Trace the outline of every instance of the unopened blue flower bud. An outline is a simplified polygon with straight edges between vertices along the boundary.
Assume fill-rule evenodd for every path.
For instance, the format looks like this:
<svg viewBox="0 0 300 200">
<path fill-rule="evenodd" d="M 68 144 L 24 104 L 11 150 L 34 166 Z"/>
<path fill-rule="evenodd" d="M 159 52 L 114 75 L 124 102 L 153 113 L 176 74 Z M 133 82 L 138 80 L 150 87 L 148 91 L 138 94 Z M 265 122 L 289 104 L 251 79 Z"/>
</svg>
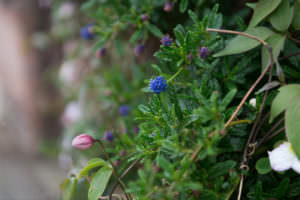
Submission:
<svg viewBox="0 0 300 200">
<path fill-rule="evenodd" d="M 122 105 L 121 107 L 120 105 L 119 112 L 121 116 L 125 116 L 129 114 L 130 110 L 130 106 L 126 105 Z"/>
<path fill-rule="evenodd" d="M 210 53 L 208 48 L 203 46 L 204 47 L 199 48 L 198 50 L 198 54 L 200 58 L 204 59 L 209 56 L 209 52 Z"/>
<path fill-rule="evenodd" d="M 169 35 L 167 35 L 163 36 L 163 38 L 161 40 L 161 44 L 165 46 L 170 46 L 172 44 L 173 40 Z"/>
<path fill-rule="evenodd" d="M 93 32 L 92 31 L 94 25 L 86 25 L 85 27 L 81 28 L 80 33 L 81 38 L 85 39 L 86 40 L 92 40 L 94 36 Z"/>
<path fill-rule="evenodd" d="M 136 56 L 139 56 L 143 54 L 145 50 L 145 46 L 142 44 L 137 45 L 134 49 L 134 52 Z"/>
<path fill-rule="evenodd" d="M 167 82 L 163 76 L 159 76 L 155 78 L 150 80 L 150 85 L 149 83 L 150 90 L 154 93 L 160 94 L 158 93 L 163 92 L 168 88 Z"/>
<path fill-rule="evenodd" d="M 106 132 L 104 136 L 104 139 L 110 142 L 112 142 L 114 140 L 114 136 L 112 132 Z"/>
</svg>

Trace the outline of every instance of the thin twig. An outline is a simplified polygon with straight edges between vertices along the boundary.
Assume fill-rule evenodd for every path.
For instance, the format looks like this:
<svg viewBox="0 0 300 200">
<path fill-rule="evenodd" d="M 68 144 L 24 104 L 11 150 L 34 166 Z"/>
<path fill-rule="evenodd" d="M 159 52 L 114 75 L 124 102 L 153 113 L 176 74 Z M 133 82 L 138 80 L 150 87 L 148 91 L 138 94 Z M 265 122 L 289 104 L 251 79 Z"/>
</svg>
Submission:
<svg viewBox="0 0 300 200">
<path fill-rule="evenodd" d="M 279 129 L 268 137 L 267 137 L 265 141 L 268 141 L 280 133 L 285 130 L 285 127 L 283 127 Z"/>
<path fill-rule="evenodd" d="M 101 140 L 100 140 L 96 139 L 98 140 L 94 140 L 99 143 L 107 159 L 110 163 L 112 167 L 112 170 L 113 174 L 117 180 L 117 181 L 124 193 L 127 199 L 127 200 L 131 199 L 127 193 L 126 194 L 126 190 L 125 186 L 120 179 L 117 174 L 116 170 L 112 161 L 111 160 L 109 155 L 106 150 L 104 145 Z"/>
<path fill-rule="evenodd" d="M 241 176 L 239 185 L 239 189 L 238 196 L 237 200 L 241 200 L 242 190 L 243 188 L 244 176 L 242 173 Z"/>
<path fill-rule="evenodd" d="M 256 138 L 258 134 L 259 131 L 263 125 L 265 121 L 269 118 L 270 114 L 270 112 L 268 112 L 264 117 L 262 120 L 260 120 L 257 128 L 254 134 L 254 138 Z"/>
<path fill-rule="evenodd" d="M 294 56 L 300 55 L 300 52 L 297 52 L 290 54 L 286 56 L 281 57 L 277 60 L 280 61 Z"/>
<path fill-rule="evenodd" d="M 270 56 L 270 64 L 266 67 L 262 73 L 258 78 L 252 85 L 251 87 L 247 92 L 234 112 L 231 116 L 229 120 L 227 121 L 225 125 L 225 129 L 228 128 L 230 124 L 234 119 L 240 110 L 247 99 L 253 91 L 257 85 L 262 79 L 272 66 L 273 66 L 274 62 L 273 56 L 272 49 L 265 41 L 253 35 L 252 35 L 242 32 L 227 30 L 219 29 L 215 29 L 207 28 L 206 30 L 209 32 L 217 32 L 221 33 L 232 34 L 241 35 L 258 41 L 266 47 Z"/>
<path fill-rule="evenodd" d="M 297 39 L 292 37 L 293 36 L 288 35 L 287 37 L 291 40 L 299 44 L 300 44 L 300 40 Z"/>
<path fill-rule="evenodd" d="M 126 176 L 129 171 L 138 163 L 140 162 L 141 158 L 138 159 L 131 164 L 123 173 L 120 177 L 120 179 L 121 179 Z M 113 186 L 111 191 L 109 195 L 109 199 L 111 199 L 113 194 L 113 193 L 117 187 L 118 186 L 118 182 L 113 185 L 115 186 Z"/>
<path fill-rule="evenodd" d="M 256 147 L 260 146 L 273 132 L 284 120 L 284 117 L 278 121 L 264 136 L 257 144 Z"/>
</svg>

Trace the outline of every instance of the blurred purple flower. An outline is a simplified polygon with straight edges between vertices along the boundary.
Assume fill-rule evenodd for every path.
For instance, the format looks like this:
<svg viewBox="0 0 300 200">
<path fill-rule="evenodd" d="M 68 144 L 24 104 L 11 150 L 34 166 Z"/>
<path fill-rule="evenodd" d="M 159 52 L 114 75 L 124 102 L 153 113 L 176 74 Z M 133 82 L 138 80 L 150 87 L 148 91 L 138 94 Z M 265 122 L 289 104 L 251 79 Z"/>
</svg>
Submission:
<svg viewBox="0 0 300 200">
<path fill-rule="evenodd" d="M 209 56 L 209 52 L 210 53 L 208 48 L 204 46 L 198 49 L 198 54 L 200 58 L 204 59 Z"/>
<path fill-rule="evenodd" d="M 145 46 L 142 44 L 137 45 L 134 49 L 134 52 L 136 56 L 141 56 L 143 54 L 145 50 Z"/>
<path fill-rule="evenodd" d="M 130 110 L 130 106 L 126 105 L 122 105 L 121 107 L 120 105 L 119 112 L 121 116 L 127 116 L 129 114 Z"/>
<path fill-rule="evenodd" d="M 167 12 L 171 12 L 173 10 L 174 4 L 173 2 L 169 1 L 165 3 L 164 6 L 164 11 Z"/>
<path fill-rule="evenodd" d="M 169 35 L 167 35 L 163 36 L 163 38 L 161 40 L 161 44 L 165 46 L 170 46 L 172 44 L 173 40 Z"/>
<path fill-rule="evenodd" d="M 114 140 L 114 136 L 112 132 L 106 132 L 104 136 L 104 139 L 110 142 L 112 142 Z"/>
</svg>

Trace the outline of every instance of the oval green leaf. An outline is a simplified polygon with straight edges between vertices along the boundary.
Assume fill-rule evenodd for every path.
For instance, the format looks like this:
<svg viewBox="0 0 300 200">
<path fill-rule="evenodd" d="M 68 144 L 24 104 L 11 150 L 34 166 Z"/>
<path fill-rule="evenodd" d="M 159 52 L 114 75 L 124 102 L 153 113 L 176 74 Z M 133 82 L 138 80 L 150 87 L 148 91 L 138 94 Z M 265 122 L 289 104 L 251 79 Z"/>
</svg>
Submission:
<svg viewBox="0 0 300 200">
<path fill-rule="evenodd" d="M 290 84 L 285 86 L 284 86 L 279 89 L 279 93 L 275 98 L 272 103 L 271 108 L 270 121 L 271 123 L 276 116 L 277 116 L 286 109 L 289 105 L 293 104 L 298 101 L 299 103 L 300 101 L 300 85 L 298 84 Z"/>
<path fill-rule="evenodd" d="M 286 37 L 287 36 L 275 33 L 271 35 L 266 41 L 272 48 L 273 52 L 273 56 L 274 62 L 276 62 L 279 55 L 281 51 L 284 47 Z M 266 47 L 264 45 L 262 48 L 262 71 L 270 64 L 271 60 L 269 53 Z"/>
<path fill-rule="evenodd" d="M 270 162 L 268 158 L 262 158 L 257 161 L 255 166 L 257 171 L 258 171 L 259 174 L 266 174 L 270 172 L 271 170 L 272 172 L 272 169 L 270 165 Z"/>
<path fill-rule="evenodd" d="M 282 1 L 278 7 L 270 16 L 270 21 L 272 25 L 276 30 L 280 31 L 284 31 L 288 29 L 292 22 L 293 16 L 294 7 L 290 7 L 289 0 L 282 0 Z"/>
<path fill-rule="evenodd" d="M 236 54 L 242 53 L 250 50 L 260 45 L 260 42 L 251 38 L 249 38 L 245 36 L 238 35 L 238 36 L 232 39 L 229 43 L 224 50 L 221 51 L 214 55 L 214 57 Z M 273 32 L 267 28 L 263 27 L 256 27 L 254 28 L 250 28 L 244 33 L 247 33 L 251 35 L 253 35 L 263 40 L 266 40 L 269 36 L 273 34 Z"/>
<path fill-rule="evenodd" d="M 254 27 L 265 18 L 270 14 L 278 7 L 281 2 L 281 0 L 260 0 L 257 4 L 254 10 L 254 13 L 252 17 L 250 22 L 249 27 Z"/>
<path fill-rule="evenodd" d="M 296 30 L 300 30 L 300 1 L 296 1 L 294 7 L 294 14 L 292 23 L 292 27 Z"/>
<path fill-rule="evenodd" d="M 112 169 L 107 167 L 104 167 L 99 170 L 98 170 L 93 178 L 92 183 L 91 181 L 90 187 L 88 193 L 88 199 L 91 200 L 97 200 L 100 198 L 104 191 L 108 183 L 112 173 Z"/>
<path fill-rule="evenodd" d="M 300 95 L 299 95 L 290 100 L 292 103 L 288 105 L 288 107 L 285 114 L 285 120 L 286 132 L 289 140 L 292 146 L 294 151 L 299 159 L 300 157 L 300 126 L 299 122 L 300 116 Z M 299 92 L 300 94 L 300 90 L 299 88 Z"/>
<path fill-rule="evenodd" d="M 104 166 L 108 167 L 109 165 L 103 160 L 99 158 L 95 158 L 95 159 L 90 160 L 86 166 L 81 170 L 78 176 L 78 178 L 82 178 L 83 176 L 87 175 L 89 171 L 97 167 Z"/>
</svg>

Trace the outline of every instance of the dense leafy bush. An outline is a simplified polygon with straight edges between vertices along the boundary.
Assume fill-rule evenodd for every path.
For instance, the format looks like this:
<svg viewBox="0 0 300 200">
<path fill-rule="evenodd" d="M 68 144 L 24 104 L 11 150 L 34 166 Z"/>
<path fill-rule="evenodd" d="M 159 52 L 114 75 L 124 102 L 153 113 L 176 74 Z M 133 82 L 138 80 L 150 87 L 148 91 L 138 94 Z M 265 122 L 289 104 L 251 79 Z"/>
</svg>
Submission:
<svg viewBox="0 0 300 200">
<path fill-rule="evenodd" d="M 90 0 L 82 2 L 56 2 L 54 7 L 52 36 L 58 40 L 64 42 L 64 63 L 59 73 L 61 90 L 69 103 L 62 117 L 65 128 L 63 139 L 63 150 L 60 157 L 65 163 L 72 156 L 72 170 L 69 177 L 61 184 L 63 200 L 87 199 L 92 200 L 114 197 L 121 199 L 194 199 L 212 200 L 247 199 L 297 199 L 300 194 L 299 162 L 300 150 L 300 137 L 298 121 L 300 113 L 299 95 L 300 85 L 298 85 L 300 74 L 299 40 L 300 2 L 285 0 L 261 0 L 240 8 L 231 8 L 235 1 L 226 1 L 178 0 L 171 1 L 159 0 Z M 73 139 L 73 146 L 87 151 L 72 150 L 71 140 L 81 133 L 88 133 Z M 248 24 L 251 9 L 255 10 Z M 273 172 L 272 167 L 276 171 L 287 171 L 283 173 Z"/>
</svg>

